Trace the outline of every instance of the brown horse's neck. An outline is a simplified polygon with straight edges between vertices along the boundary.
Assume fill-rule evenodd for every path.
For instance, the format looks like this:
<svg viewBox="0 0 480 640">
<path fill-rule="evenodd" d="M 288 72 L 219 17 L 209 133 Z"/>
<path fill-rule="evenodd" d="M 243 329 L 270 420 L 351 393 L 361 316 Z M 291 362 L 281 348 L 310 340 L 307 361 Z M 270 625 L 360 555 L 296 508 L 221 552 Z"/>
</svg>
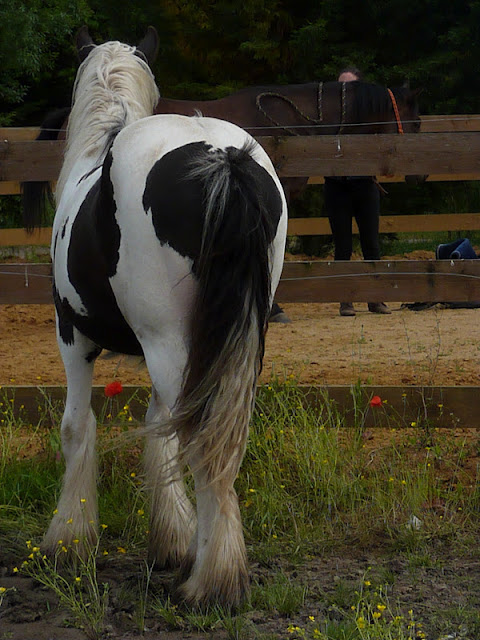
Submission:
<svg viewBox="0 0 480 640">
<path fill-rule="evenodd" d="M 293 127 L 300 127 L 299 134 L 312 134 L 316 132 L 308 125 L 316 124 L 318 117 L 318 82 L 299 85 L 287 85 L 248 87 L 228 96 L 216 100 L 200 101 L 189 101 L 160 98 L 155 113 L 177 113 L 189 116 L 199 115 L 224 119 L 246 129 L 254 136 L 267 135 L 291 135 Z M 308 131 L 300 129 L 307 126 Z"/>
<path fill-rule="evenodd" d="M 325 135 L 387 132 L 387 128 L 391 128 L 392 132 L 397 130 L 391 101 L 385 87 L 361 82 L 342 83 L 338 82 L 312 83 L 303 84 L 248 87 L 225 97 L 215 100 L 195 101 L 160 98 L 155 113 L 175 113 L 188 116 L 199 115 L 227 120 L 249 131 L 254 136 L 283 135 Z"/>
<path fill-rule="evenodd" d="M 225 114 L 225 109 L 222 108 L 223 100 L 208 100 L 204 101 L 200 100 L 184 100 L 172 99 L 160 97 L 155 110 L 155 114 L 177 114 L 191 117 L 193 116 L 216 117 L 222 119 L 228 119 Z M 229 120 L 236 124 L 235 120 Z"/>
</svg>

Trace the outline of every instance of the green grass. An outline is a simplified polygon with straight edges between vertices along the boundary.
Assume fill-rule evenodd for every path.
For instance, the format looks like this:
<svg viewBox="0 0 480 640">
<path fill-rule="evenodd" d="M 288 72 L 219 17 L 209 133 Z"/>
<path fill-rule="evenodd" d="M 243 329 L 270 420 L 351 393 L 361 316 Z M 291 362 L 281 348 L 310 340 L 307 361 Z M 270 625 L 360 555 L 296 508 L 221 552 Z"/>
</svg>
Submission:
<svg viewBox="0 0 480 640">
<path fill-rule="evenodd" d="M 381 234 L 381 251 L 382 255 L 400 255 L 419 250 L 435 252 L 438 245 L 452 242 L 457 239 L 467 237 L 473 246 L 480 246 L 480 231 L 445 231 L 444 232 L 412 233 Z"/>
<path fill-rule="evenodd" d="M 296 578 L 291 567 L 308 566 L 332 554 L 361 554 L 372 549 L 386 557 L 401 558 L 413 582 L 423 572 L 444 569 L 437 549 L 444 548 L 460 556 L 478 543 L 479 476 L 467 464 L 479 451 L 480 439 L 455 437 L 451 431 L 429 428 L 397 429 L 393 415 L 389 429 L 374 434 L 373 440 L 365 439 L 360 386 L 353 390 L 359 399 L 355 422 L 347 424 L 329 400 L 306 404 L 303 393 L 291 379 L 274 381 L 260 390 L 254 413 L 246 456 L 236 484 L 251 563 L 270 569 L 254 574 L 251 596 L 237 616 L 217 609 L 201 613 L 173 605 L 163 591 L 152 593 L 151 570 L 143 563 L 136 586 L 125 585 L 125 601 L 137 602 L 134 616 L 141 631 L 149 615 L 162 619 L 172 629 L 207 632 L 221 629 L 230 638 L 268 639 L 270 633 L 257 631 L 251 617 L 254 611 L 285 620 L 283 637 L 357 640 L 408 638 L 409 600 L 400 603 L 389 601 L 399 575 L 381 560 L 367 579 L 336 578 L 330 587 L 309 587 L 300 571 Z M 38 546 L 56 503 L 63 470 L 59 449 L 60 414 L 47 397 L 39 424 L 30 424 L 26 417 L 14 419 L 13 403 L 4 397 L 0 406 L 0 546 L 20 558 L 28 541 Z M 99 427 L 99 497 L 100 521 L 108 526 L 102 533 L 100 558 L 104 550 L 118 558 L 122 552 L 145 559 L 148 522 L 148 505 L 141 481 L 140 448 L 132 443 L 112 448 L 112 438 L 129 426 L 127 410 L 110 419 L 107 404 L 102 414 L 107 424 Z M 480 624 L 473 602 L 461 607 L 452 605 L 449 612 L 457 630 L 465 619 L 468 629 L 480 633 Z M 93 638 L 102 625 L 100 608 L 92 619 L 82 617 L 85 612 L 73 611 L 73 617 L 89 627 Z M 82 568 L 81 579 L 102 594 L 104 586 L 95 580 L 95 567 L 91 564 Z M 452 629 L 445 611 L 439 611 L 428 620 L 432 628 L 441 631 Z M 66 592 L 64 603 L 75 603 L 75 589 Z M 56 567 L 47 576 L 53 581 Z M 88 593 L 84 608 L 89 614 Z M 8 594 L 0 592 L 0 599 L 8 599 Z"/>
<path fill-rule="evenodd" d="M 67 567 L 61 565 L 61 557 L 66 548 L 60 546 L 57 555 L 53 560 L 42 555 L 39 547 L 32 545 L 31 541 L 27 541 L 28 556 L 21 566 L 21 572 L 26 575 L 32 577 L 35 581 L 52 590 L 58 598 L 60 604 L 72 614 L 76 626 L 83 629 L 89 640 L 96 640 L 100 635 L 103 629 L 109 591 L 108 583 L 100 584 L 97 578 L 96 565 L 96 560 L 99 550 L 99 543 L 92 549 L 85 560 L 77 554 L 73 559 L 73 563 Z"/>
</svg>

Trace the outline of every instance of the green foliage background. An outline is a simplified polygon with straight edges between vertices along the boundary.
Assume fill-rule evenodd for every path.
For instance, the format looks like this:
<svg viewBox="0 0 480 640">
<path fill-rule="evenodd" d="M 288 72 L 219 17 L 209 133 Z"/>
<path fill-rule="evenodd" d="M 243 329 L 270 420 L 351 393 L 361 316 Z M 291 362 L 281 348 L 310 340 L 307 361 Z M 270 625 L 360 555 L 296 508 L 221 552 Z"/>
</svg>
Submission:
<svg viewBox="0 0 480 640">
<path fill-rule="evenodd" d="M 72 39 L 77 27 L 87 23 L 96 42 L 116 39 L 134 44 L 143 36 L 146 26 L 153 24 L 160 34 L 161 48 L 154 70 L 161 93 L 168 97 L 189 99 L 216 98 L 248 85 L 291 83 L 335 79 L 339 69 L 353 64 L 363 70 L 367 80 L 393 86 L 409 81 L 412 87 L 421 88 L 420 105 L 422 114 L 480 113 L 480 0 L 418 0 L 414 2 L 407 0 L 245 0 L 242 4 L 234 0 L 0 0 L 0 126 L 39 125 L 48 110 L 69 104 L 77 64 Z M 459 187 L 432 185 L 425 187 L 402 186 L 398 194 L 395 187 L 382 204 L 385 211 L 394 212 L 451 210 L 451 201 Z M 317 215 L 322 203 L 321 189 L 310 188 L 306 198 L 294 204 L 292 214 Z M 463 184 L 461 210 L 478 210 L 478 190 Z"/>
</svg>

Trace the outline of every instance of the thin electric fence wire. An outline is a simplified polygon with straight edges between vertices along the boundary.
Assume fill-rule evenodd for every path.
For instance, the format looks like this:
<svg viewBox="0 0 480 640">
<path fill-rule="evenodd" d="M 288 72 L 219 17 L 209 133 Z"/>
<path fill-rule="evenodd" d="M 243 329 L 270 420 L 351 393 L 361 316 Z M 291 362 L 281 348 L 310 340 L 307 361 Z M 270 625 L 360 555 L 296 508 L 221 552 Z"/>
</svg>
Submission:
<svg viewBox="0 0 480 640">
<path fill-rule="evenodd" d="M 284 282 L 323 280 L 346 278 L 357 278 L 371 275 L 376 277 L 381 276 L 388 276 L 392 277 L 403 276 L 422 276 L 427 275 L 431 277 L 457 278 L 475 280 L 480 279 L 480 275 L 459 273 L 451 273 L 424 271 L 411 271 L 406 272 L 400 271 L 376 271 L 373 273 L 350 273 L 323 275 L 294 277 L 282 277 L 279 281 Z M 52 280 L 52 275 L 34 273 L 25 268 L 25 271 L 19 272 L 0 269 L 0 275 L 8 275 L 16 277 L 24 277 L 27 283 L 29 278 L 40 278 Z M 308 264 L 312 264 L 310 261 Z"/>
<path fill-rule="evenodd" d="M 321 123 L 298 125 L 287 125 L 292 129 L 320 129 L 344 126 L 344 128 L 366 126 L 389 125 L 396 125 L 396 120 L 391 121 L 366 122 L 348 123 Z M 463 117 L 441 116 L 436 117 L 432 116 L 428 116 L 428 122 L 452 122 L 450 123 L 463 122 L 466 118 L 470 121 L 480 121 L 480 115 L 469 116 Z M 284 131 L 284 126 L 280 125 L 262 125 L 256 126 L 243 127 L 248 131 L 263 130 L 277 130 Z M 66 132 L 65 128 L 55 129 L 57 128 L 42 128 L 43 131 L 54 132 Z M 413 124 L 418 122 L 418 120 L 402 120 L 402 124 Z M 438 133 L 436 132 L 423 132 L 426 133 Z"/>
</svg>

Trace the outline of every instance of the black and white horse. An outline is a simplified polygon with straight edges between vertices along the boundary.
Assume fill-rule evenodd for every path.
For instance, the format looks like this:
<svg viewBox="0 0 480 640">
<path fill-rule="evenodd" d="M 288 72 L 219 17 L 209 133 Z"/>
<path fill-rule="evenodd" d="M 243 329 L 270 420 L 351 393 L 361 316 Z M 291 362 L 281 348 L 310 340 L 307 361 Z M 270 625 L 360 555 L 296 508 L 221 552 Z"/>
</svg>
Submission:
<svg viewBox="0 0 480 640">
<path fill-rule="evenodd" d="M 60 539 L 67 547 L 75 538 L 87 549 L 97 538 L 97 516 L 95 444 L 96 421 L 91 408 L 91 388 L 95 360 L 103 349 L 144 356 L 152 382 L 152 398 L 147 412 L 146 477 L 151 490 L 150 559 L 161 566 L 181 565 L 185 579 L 181 588 L 183 596 L 192 604 L 218 601 L 228 605 L 237 605 L 248 585 L 247 563 L 237 496 L 233 487 L 244 453 L 257 379 L 262 361 L 267 320 L 282 267 L 288 214 L 282 188 L 266 152 L 243 130 L 228 122 L 210 118 L 152 114 L 159 94 L 148 64 L 158 47 L 158 36 L 152 27 L 137 48 L 117 42 L 94 45 L 85 27 L 76 36 L 81 63 L 76 79 L 64 161 L 56 191 L 57 210 L 53 228 L 52 253 L 58 342 L 67 375 L 68 391 L 61 429 L 66 468 L 59 504 L 44 540 L 44 550 L 54 555 Z M 190 465 L 195 481 L 196 513 L 187 497 L 182 476 L 183 463 Z"/>
</svg>

